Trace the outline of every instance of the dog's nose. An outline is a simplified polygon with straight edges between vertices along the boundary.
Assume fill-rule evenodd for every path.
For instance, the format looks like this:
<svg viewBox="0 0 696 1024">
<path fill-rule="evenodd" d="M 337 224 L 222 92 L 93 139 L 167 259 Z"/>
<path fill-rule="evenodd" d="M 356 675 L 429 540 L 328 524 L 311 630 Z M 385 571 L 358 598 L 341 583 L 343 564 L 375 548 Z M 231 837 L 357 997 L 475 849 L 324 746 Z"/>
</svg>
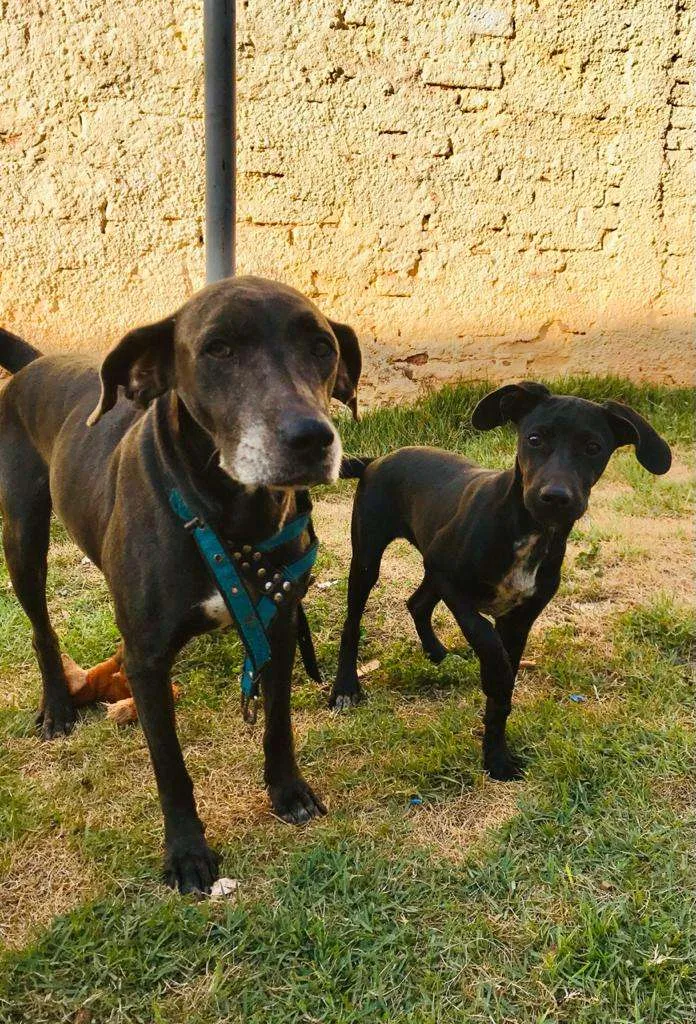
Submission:
<svg viewBox="0 0 696 1024">
<path fill-rule="evenodd" d="M 307 454 L 320 451 L 329 447 L 334 440 L 335 435 L 331 426 L 326 420 L 322 420 L 311 417 L 298 417 L 285 424 L 281 428 L 282 438 L 287 446 L 298 453 Z"/>
<path fill-rule="evenodd" d="M 571 493 L 565 488 L 559 485 L 547 485 L 542 487 L 539 493 L 539 497 L 542 503 L 552 508 L 562 509 L 567 508 L 571 505 L 572 499 Z"/>
</svg>

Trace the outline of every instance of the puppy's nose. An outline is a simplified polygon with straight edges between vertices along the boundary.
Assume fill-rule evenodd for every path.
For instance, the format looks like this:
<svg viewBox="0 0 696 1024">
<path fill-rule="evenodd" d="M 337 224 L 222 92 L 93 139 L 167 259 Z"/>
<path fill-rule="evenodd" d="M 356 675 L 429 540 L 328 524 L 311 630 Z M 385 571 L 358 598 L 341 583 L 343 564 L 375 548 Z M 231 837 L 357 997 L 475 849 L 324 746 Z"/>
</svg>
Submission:
<svg viewBox="0 0 696 1024">
<path fill-rule="evenodd" d="M 281 433 L 283 440 L 288 447 L 297 452 L 303 454 L 317 453 L 329 447 L 334 440 L 334 432 L 328 421 L 309 417 L 298 417 L 284 424 L 281 428 Z"/>
<path fill-rule="evenodd" d="M 552 508 L 562 509 L 567 508 L 571 505 L 572 499 L 572 495 L 565 487 L 558 485 L 547 485 L 542 487 L 539 493 L 539 497 L 542 503 Z"/>
</svg>

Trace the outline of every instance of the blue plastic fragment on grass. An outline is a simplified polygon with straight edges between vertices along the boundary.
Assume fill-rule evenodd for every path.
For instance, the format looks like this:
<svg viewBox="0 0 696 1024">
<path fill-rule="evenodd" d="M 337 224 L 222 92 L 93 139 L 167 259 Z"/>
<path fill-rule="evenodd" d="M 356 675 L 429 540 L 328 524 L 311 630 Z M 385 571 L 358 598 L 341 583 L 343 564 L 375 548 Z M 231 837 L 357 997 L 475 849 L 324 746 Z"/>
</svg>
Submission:
<svg viewBox="0 0 696 1024">
<path fill-rule="evenodd" d="M 587 702 L 587 697 L 582 694 L 570 694 L 569 699 L 573 702 L 578 703 L 582 703 Z"/>
<path fill-rule="evenodd" d="M 414 795 L 410 797 L 409 802 L 410 804 L 415 806 L 422 805 L 424 801 L 422 797 L 418 795 Z"/>
</svg>

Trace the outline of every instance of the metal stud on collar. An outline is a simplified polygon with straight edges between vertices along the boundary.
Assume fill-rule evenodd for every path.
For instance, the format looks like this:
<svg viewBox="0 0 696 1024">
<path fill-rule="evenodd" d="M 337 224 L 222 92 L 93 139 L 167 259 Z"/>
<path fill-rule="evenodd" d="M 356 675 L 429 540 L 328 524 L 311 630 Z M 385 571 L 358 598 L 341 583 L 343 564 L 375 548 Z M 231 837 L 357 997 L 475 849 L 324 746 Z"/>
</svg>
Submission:
<svg viewBox="0 0 696 1024">
<path fill-rule="evenodd" d="M 256 724 L 258 713 L 258 696 L 254 696 L 248 697 L 242 694 L 241 701 L 241 709 L 243 721 L 247 724 L 252 725 Z"/>
</svg>

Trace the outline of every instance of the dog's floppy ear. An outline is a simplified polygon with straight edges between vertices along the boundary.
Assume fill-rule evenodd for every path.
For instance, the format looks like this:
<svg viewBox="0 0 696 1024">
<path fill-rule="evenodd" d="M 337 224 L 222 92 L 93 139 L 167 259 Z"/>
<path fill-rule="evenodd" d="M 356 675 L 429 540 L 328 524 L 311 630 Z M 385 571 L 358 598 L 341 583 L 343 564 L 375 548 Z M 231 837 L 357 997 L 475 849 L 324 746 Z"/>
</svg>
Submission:
<svg viewBox="0 0 696 1024">
<path fill-rule="evenodd" d="M 174 317 L 169 317 L 158 322 L 138 328 L 128 333 L 105 357 L 100 372 L 102 389 L 99 402 L 87 421 L 91 427 L 116 404 L 118 386 L 123 386 L 127 397 L 144 409 L 154 398 L 163 393 L 171 386 L 173 379 L 174 347 Z"/>
<path fill-rule="evenodd" d="M 601 405 L 605 411 L 615 438 L 617 447 L 625 445 L 634 445 L 636 457 L 642 466 L 654 475 L 661 475 L 667 472 L 671 465 L 671 451 L 669 446 L 643 417 L 631 408 L 615 401 L 607 401 Z"/>
<path fill-rule="evenodd" d="M 502 386 L 484 397 L 475 408 L 472 415 L 472 423 L 475 428 L 482 430 L 490 430 L 509 421 L 517 422 L 536 405 L 550 396 L 549 390 L 542 384 L 524 381 L 519 383 Z"/>
<path fill-rule="evenodd" d="M 348 406 L 352 413 L 354 419 L 358 420 L 357 389 L 362 367 L 362 358 L 360 346 L 356 333 L 350 326 L 332 320 L 328 321 L 338 341 L 340 350 L 340 360 L 332 396 Z"/>
</svg>

